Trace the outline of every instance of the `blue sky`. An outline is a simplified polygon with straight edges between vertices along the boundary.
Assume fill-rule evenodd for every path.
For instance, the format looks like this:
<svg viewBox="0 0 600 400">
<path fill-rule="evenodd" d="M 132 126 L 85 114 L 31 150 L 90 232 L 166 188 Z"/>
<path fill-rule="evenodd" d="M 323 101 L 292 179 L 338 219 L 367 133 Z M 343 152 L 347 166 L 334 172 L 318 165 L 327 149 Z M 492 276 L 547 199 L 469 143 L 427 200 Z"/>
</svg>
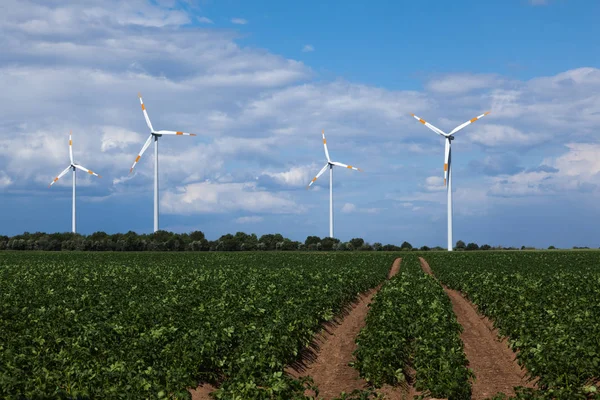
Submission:
<svg viewBox="0 0 600 400">
<path fill-rule="evenodd" d="M 161 228 L 182 232 L 200 229 L 211 239 L 230 232 L 281 233 L 293 239 L 328 235 L 328 181 L 325 175 L 309 191 L 304 188 L 325 162 L 319 132 L 325 130 L 333 159 L 361 167 L 365 172 L 334 170 L 334 199 L 336 236 L 344 240 L 359 236 L 374 242 L 444 245 L 446 234 L 446 198 L 443 182 L 443 141 L 409 116 L 412 111 L 445 131 L 489 109 L 493 113 L 460 132 L 453 143 L 455 239 L 488 244 L 550 246 L 597 246 L 599 209 L 600 145 L 597 134 L 600 120 L 599 28 L 593 19 L 600 11 L 599 2 L 555 0 L 379 2 L 173 1 L 111 1 L 61 2 L 5 0 L 0 18 L 2 54 L 0 61 L 0 233 L 11 235 L 27 231 L 69 231 L 71 187 L 68 175 L 48 190 L 47 185 L 68 163 L 68 131 L 73 130 L 75 160 L 104 176 L 100 179 L 78 175 L 78 232 L 152 231 L 152 148 L 146 153 L 131 176 L 128 169 L 148 134 L 136 95 L 141 92 L 155 128 L 194 132 L 198 137 L 167 137 L 160 141 Z"/>
</svg>

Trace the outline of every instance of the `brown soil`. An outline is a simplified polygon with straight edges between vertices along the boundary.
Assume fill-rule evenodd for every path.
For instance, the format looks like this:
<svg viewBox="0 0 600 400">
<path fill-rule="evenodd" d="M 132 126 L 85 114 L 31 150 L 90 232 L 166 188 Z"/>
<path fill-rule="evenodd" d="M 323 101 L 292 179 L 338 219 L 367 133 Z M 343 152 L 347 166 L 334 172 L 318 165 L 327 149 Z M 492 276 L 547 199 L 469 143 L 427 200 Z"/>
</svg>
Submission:
<svg viewBox="0 0 600 400">
<path fill-rule="evenodd" d="M 188 391 L 190 392 L 192 396 L 192 400 L 208 400 L 212 398 L 208 394 L 212 392 L 217 389 L 213 386 L 207 383 L 206 383 L 202 385 L 193 390 L 191 389 Z"/>
<path fill-rule="evenodd" d="M 335 323 L 326 324 L 322 332 L 316 336 L 315 341 L 305 353 L 302 360 L 287 368 L 286 372 L 296 378 L 303 376 L 311 376 L 319 389 L 319 398 L 330 399 L 338 396 L 343 392 L 350 393 L 356 389 L 363 389 L 367 387 L 367 383 L 359 377 L 358 371 L 348 365 L 353 359 L 352 354 L 356 348 L 355 338 L 364 326 L 369 304 L 372 298 L 382 285 L 379 286 L 360 296 L 358 300 L 343 314 L 343 318 Z M 205 384 L 193 390 L 189 389 L 193 400 L 211 400 L 209 393 L 217 389 L 209 384 Z M 399 272 L 401 259 L 396 258 L 388 274 L 388 280 Z M 392 387 L 385 389 L 393 396 L 389 399 L 402 399 L 406 397 L 400 397 L 400 390 Z M 406 398 L 411 400 L 412 396 Z"/>
<path fill-rule="evenodd" d="M 349 365 L 353 358 L 353 353 L 356 349 L 355 339 L 358 334 L 365 324 L 365 318 L 368 312 L 371 299 L 381 286 L 381 285 L 361 296 L 339 323 L 328 325 L 315 339 L 317 349 L 312 360 L 308 360 L 297 364 L 285 371 L 294 377 L 311 376 L 319 389 L 319 398 L 330 399 L 338 396 L 343 392 L 348 394 L 357 389 L 365 389 L 368 385 L 359 375 L 358 371 Z M 401 259 L 397 258 L 393 263 L 388 275 L 388 279 L 398 273 L 400 267 Z"/>
<path fill-rule="evenodd" d="M 515 353 L 509 348 L 505 338 L 500 339 L 490 320 L 486 317 L 478 314 L 475 306 L 461 295 L 461 293 L 443 286 L 452 303 L 453 309 L 458 321 L 464 329 L 461 335 L 465 353 L 469 361 L 469 366 L 473 371 L 476 378 L 472 385 L 472 399 L 478 400 L 490 397 L 499 392 L 514 396 L 514 386 L 533 387 L 533 383 L 527 382 L 525 378 L 526 371 L 517 364 Z M 421 266 L 424 271 L 433 276 L 431 269 L 426 260 L 420 258 Z"/>
</svg>

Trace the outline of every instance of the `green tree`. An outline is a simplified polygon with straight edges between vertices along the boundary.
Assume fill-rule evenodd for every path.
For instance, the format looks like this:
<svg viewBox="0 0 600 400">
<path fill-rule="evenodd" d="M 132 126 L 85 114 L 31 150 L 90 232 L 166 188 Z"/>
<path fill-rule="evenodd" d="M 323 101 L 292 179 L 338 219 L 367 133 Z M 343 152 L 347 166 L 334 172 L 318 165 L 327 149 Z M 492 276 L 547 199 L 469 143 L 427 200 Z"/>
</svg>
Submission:
<svg viewBox="0 0 600 400">
<path fill-rule="evenodd" d="M 321 249 L 324 251 L 329 251 L 333 250 L 334 243 L 335 244 L 340 242 L 340 240 L 339 239 L 327 237 L 321 240 Z"/>
<path fill-rule="evenodd" d="M 225 234 L 220 237 L 217 244 L 216 249 L 218 251 L 234 251 L 239 250 L 238 243 L 234 235 L 230 234 Z"/>
<path fill-rule="evenodd" d="M 265 234 L 260 237 L 259 242 L 260 243 L 264 243 L 265 247 L 265 250 L 275 250 L 276 248 L 276 244 L 280 242 L 283 242 L 284 238 L 281 234 Z"/>
<path fill-rule="evenodd" d="M 308 236 L 305 241 L 304 243 L 306 247 L 308 247 L 313 244 L 316 245 L 316 244 L 321 242 L 321 238 L 320 238 L 317 236 Z"/>
<path fill-rule="evenodd" d="M 405 241 L 401 244 L 400 248 L 403 250 L 410 250 L 414 247 L 411 244 Z"/>
<path fill-rule="evenodd" d="M 466 246 L 464 242 L 465 241 L 460 240 L 456 242 L 456 250 L 465 250 Z"/>
<path fill-rule="evenodd" d="M 364 244 L 364 240 L 361 238 L 354 238 L 349 241 L 349 243 L 352 245 L 353 249 L 359 249 Z"/>
</svg>

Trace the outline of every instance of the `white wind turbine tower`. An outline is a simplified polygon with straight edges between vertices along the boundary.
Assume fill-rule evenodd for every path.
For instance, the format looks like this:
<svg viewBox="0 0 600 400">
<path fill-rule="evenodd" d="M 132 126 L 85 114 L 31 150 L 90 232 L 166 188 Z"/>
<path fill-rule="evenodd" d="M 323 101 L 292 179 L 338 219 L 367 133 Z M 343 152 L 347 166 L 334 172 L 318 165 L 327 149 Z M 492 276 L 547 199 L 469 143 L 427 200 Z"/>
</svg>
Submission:
<svg viewBox="0 0 600 400">
<path fill-rule="evenodd" d="M 414 118 L 436 133 L 445 138 L 445 150 L 444 173 L 444 184 L 446 185 L 447 191 L 448 236 L 447 243 L 448 251 L 453 251 L 453 243 L 452 234 L 453 230 L 452 217 L 453 210 L 452 201 L 452 179 L 451 156 L 451 141 L 455 139 L 453 135 L 468 125 L 489 114 L 490 112 L 488 111 L 456 127 L 448 134 L 417 116 L 415 114 L 411 114 Z"/>
<path fill-rule="evenodd" d="M 327 159 L 327 163 L 311 181 L 307 187 L 307 189 L 324 173 L 327 168 L 329 168 L 330 186 L 330 237 L 334 238 L 333 221 L 333 167 L 336 166 L 342 167 L 359 171 L 363 171 L 359 168 L 353 167 L 353 166 L 344 164 L 339 162 L 331 161 L 328 150 L 325 135 L 323 130 L 322 135 L 325 154 Z"/>
<path fill-rule="evenodd" d="M 154 140 L 154 154 L 155 158 L 154 181 L 154 232 L 159 231 L 159 209 L 158 186 L 158 139 L 163 135 L 172 135 L 197 136 L 194 134 L 177 131 L 164 131 L 166 130 L 155 131 L 153 128 L 141 96 L 141 94 L 137 94 L 140 100 L 142 110 L 147 124 L 150 130 L 150 135 L 136 158 L 130 170 L 131 173 L 143 154 L 149 146 L 152 140 Z"/>
<path fill-rule="evenodd" d="M 68 172 L 70 170 L 72 170 L 72 232 L 76 234 L 76 169 L 79 169 L 88 173 L 96 176 L 100 178 L 101 176 L 86 168 L 74 162 L 72 144 L 72 132 L 70 132 L 69 137 L 69 147 L 70 165 L 57 176 L 53 180 L 50 184 L 49 188 Z"/>
</svg>

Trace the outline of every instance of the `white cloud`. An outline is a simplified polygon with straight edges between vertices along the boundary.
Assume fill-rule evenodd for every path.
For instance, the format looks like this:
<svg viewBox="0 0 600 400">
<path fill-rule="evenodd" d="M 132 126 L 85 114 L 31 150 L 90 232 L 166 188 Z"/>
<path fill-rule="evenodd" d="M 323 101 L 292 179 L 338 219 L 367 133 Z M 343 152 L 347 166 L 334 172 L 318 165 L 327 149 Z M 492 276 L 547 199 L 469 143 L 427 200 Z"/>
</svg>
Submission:
<svg viewBox="0 0 600 400">
<path fill-rule="evenodd" d="M 514 146 L 521 147 L 525 147 L 534 146 L 543 142 L 548 139 L 548 135 L 543 133 L 533 132 L 525 133 L 513 127 L 506 125 L 501 125 L 486 123 L 484 124 L 482 119 L 479 126 L 472 129 L 468 134 L 468 141 L 487 147 L 510 147 Z"/>
<path fill-rule="evenodd" d="M 428 192 L 444 191 L 446 188 L 444 184 L 444 180 L 442 177 L 438 176 L 430 176 L 425 179 L 425 184 L 424 186 L 425 190 L 430 191 Z"/>
<path fill-rule="evenodd" d="M 3 171 L 0 171 L 0 188 L 4 188 L 7 187 L 13 183 L 12 179 Z"/>
<path fill-rule="evenodd" d="M 249 22 L 245 19 L 241 18 L 232 18 L 231 21 L 233 24 L 244 25 L 248 23 Z"/>
<path fill-rule="evenodd" d="M 431 91 L 442 94 L 463 94 L 478 89 L 483 89 L 496 86 L 502 82 L 497 76 L 489 74 L 451 74 L 432 80 L 427 83 L 426 88 Z"/>
<path fill-rule="evenodd" d="M 305 166 L 293 167 L 286 171 L 280 172 L 272 172 L 266 171 L 262 174 L 273 178 L 277 182 L 283 185 L 294 187 L 304 187 L 310 182 L 311 176 L 311 171 L 315 170 L 312 175 L 315 175 L 318 171 L 315 166 L 311 165 L 312 166 Z"/>
<path fill-rule="evenodd" d="M 359 213 L 376 214 L 383 210 L 382 208 L 358 208 L 355 204 L 351 203 L 345 203 L 341 209 L 342 214 L 343 213 Z"/>
<path fill-rule="evenodd" d="M 169 214 L 190 215 L 204 213 L 225 213 L 235 211 L 255 212 L 277 214 L 294 214 L 304 212 L 304 208 L 296 203 L 288 194 L 280 193 L 274 193 L 259 189 L 255 182 L 241 183 L 223 183 L 203 182 L 190 184 L 167 192 L 162 195 L 161 201 L 162 211 Z"/>
<path fill-rule="evenodd" d="M 565 146 L 569 149 L 568 152 L 560 156 L 553 162 L 549 159 L 544 160 L 544 164 L 548 164 L 553 166 L 558 169 L 560 175 L 571 177 L 579 177 L 590 181 L 595 180 L 596 176 L 600 173 L 600 144 L 594 143 L 567 143 Z"/>
<path fill-rule="evenodd" d="M 259 216 L 243 216 L 245 217 L 240 217 L 235 220 L 236 223 L 241 224 L 258 223 L 263 221 L 264 219 L 263 217 Z"/>
<path fill-rule="evenodd" d="M 582 192 L 599 195 L 598 184 L 600 176 L 600 160 L 597 156 L 600 152 L 600 144 L 594 143 L 569 143 L 565 145 L 569 151 L 557 157 L 544 159 L 539 167 L 512 175 L 505 175 L 494 178 L 489 193 L 495 196 L 535 196 Z"/>
<path fill-rule="evenodd" d="M 124 149 L 134 144 L 139 147 L 138 152 L 140 150 L 143 144 L 143 136 L 137 132 L 133 132 L 123 128 L 114 126 L 106 126 L 101 128 L 102 132 L 101 151 L 104 152 L 114 149 Z"/>
<path fill-rule="evenodd" d="M 302 51 L 303 52 L 313 52 L 315 50 L 313 46 L 309 44 L 307 44 L 303 46 Z"/>
<path fill-rule="evenodd" d="M 341 211 L 341 212 L 346 213 L 351 213 L 356 211 L 356 207 L 354 204 L 350 203 L 345 203 L 342 208 Z"/>
<path fill-rule="evenodd" d="M 201 23 L 213 24 L 213 22 L 212 20 L 208 18 L 203 16 L 204 17 L 198 17 L 198 21 Z"/>
</svg>

